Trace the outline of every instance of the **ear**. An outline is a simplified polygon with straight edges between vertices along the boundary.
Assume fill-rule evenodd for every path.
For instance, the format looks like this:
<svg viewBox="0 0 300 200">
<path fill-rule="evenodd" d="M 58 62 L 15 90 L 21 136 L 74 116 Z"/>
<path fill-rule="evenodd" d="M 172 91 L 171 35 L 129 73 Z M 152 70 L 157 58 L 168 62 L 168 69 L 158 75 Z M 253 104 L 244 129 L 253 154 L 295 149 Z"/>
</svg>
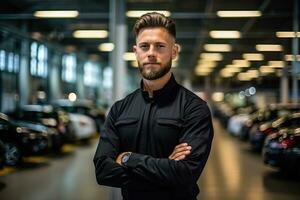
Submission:
<svg viewBox="0 0 300 200">
<path fill-rule="evenodd" d="M 172 50 L 172 59 L 174 59 L 178 56 L 179 50 L 180 48 L 178 44 L 174 44 Z"/>
<path fill-rule="evenodd" d="M 136 55 L 137 53 L 137 46 L 135 45 L 133 45 L 133 51 Z"/>
</svg>

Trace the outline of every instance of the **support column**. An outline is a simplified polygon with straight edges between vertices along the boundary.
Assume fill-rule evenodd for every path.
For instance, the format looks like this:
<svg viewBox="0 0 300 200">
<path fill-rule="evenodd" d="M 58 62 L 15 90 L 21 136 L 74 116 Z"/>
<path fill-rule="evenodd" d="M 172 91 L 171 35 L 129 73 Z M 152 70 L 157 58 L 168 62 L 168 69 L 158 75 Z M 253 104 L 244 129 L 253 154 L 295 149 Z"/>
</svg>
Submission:
<svg viewBox="0 0 300 200">
<path fill-rule="evenodd" d="M 288 103 L 289 99 L 289 82 L 288 77 L 287 66 L 285 66 L 283 70 L 283 73 L 280 80 L 280 102 L 283 103 Z"/>
<path fill-rule="evenodd" d="M 76 83 L 76 90 L 78 91 L 73 91 L 76 93 L 77 97 L 77 99 L 83 99 L 85 98 L 85 94 L 84 77 L 84 62 L 82 60 L 78 59 L 77 60 L 77 66 Z"/>
<path fill-rule="evenodd" d="M 29 89 L 31 88 L 30 83 L 30 42 L 28 39 L 24 38 L 23 40 L 22 38 L 21 49 L 20 59 L 19 76 L 19 106 L 21 106 L 25 105 L 29 103 L 29 96 L 30 92 Z M 27 32 L 27 24 L 23 24 L 22 30 L 23 32 Z"/>
<path fill-rule="evenodd" d="M 112 88 L 113 86 L 112 101 L 108 103 L 112 105 L 115 101 L 120 99 L 124 97 L 126 89 L 125 88 L 126 84 L 125 82 L 127 74 L 126 69 L 125 61 L 123 59 L 123 55 L 127 48 L 127 27 L 125 23 L 125 1 L 119 0 L 110 0 L 110 20 L 109 25 L 110 23 L 109 32 L 110 42 L 114 44 L 114 50 L 110 53 L 109 62 L 110 67 L 112 67 L 113 71 L 113 79 Z M 109 198 L 109 200 L 122 200 L 121 192 L 119 188 L 111 188 Z"/>
<path fill-rule="evenodd" d="M 125 2 L 120 0 L 111 0 L 110 3 L 110 31 L 109 29 L 110 35 L 110 42 L 114 43 L 114 49 L 110 55 L 110 65 L 113 69 L 113 98 L 112 96 L 113 101 L 119 100 L 124 97 L 126 90 L 125 86 L 127 86 L 125 82 L 127 74 L 125 61 L 123 59 L 123 55 L 126 51 L 127 47 L 127 26 L 125 22 Z"/>
<path fill-rule="evenodd" d="M 292 41 L 292 51 L 294 58 L 292 62 L 292 90 L 293 94 L 292 97 L 292 101 L 293 103 L 297 103 L 299 102 L 298 91 L 299 93 L 298 86 L 298 76 L 300 72 L 300 61 L 297 61 L 297 56 L 299 53 L 299 49 L 298 42 L 299 42 L 298 38 L 297 33 L 299 29 L 298 15 L 299 7 L 298 9 L 299 3 L 298 5 L 298 0 L 294 0 L 294 4 L 293 23 L 293 30 L 295 34 L 295 36 Z"/>
<path fill-rule="evenodd" d="M 61 98 L 61 89 L 60 67 L 61 55 L 55 54 L 53 51 L 51 56 L 48 57 L 50 58 L 49 63 L 49 71 L 48 78 L 49 82 L 48 85 L 49 99 L 50 103 L 55 100 Z"/>
</svg>

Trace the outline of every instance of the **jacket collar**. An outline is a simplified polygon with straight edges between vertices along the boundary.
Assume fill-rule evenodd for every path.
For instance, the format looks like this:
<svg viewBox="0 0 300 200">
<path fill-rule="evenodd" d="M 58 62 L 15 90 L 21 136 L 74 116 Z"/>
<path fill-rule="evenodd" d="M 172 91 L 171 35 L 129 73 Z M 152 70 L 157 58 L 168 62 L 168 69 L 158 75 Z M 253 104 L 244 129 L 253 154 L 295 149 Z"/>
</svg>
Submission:
<svg viewBox="0 0 300 200">
<path fill-rule="evenodd" d="M 172 74 L 169 80 L 164 86 L 164 87 L 158 90 L 153 91 L 153 96 L 154 97 L 150 98 L 148 92 L 146 91 L 144 91 L 143 80 L 141 80 L 140 84 L 140 88 L 142 92 L 142 96 L 143 96 L 145 100 L 147 100 L 151 101 L 156 100 L 162 97 L 162 98 L 166 97 L 171 96 L 172 93 L 174 93 L 174 90 L 175 88 L 178 84 L 175 79 L 174 75 Z"/>
</svg>

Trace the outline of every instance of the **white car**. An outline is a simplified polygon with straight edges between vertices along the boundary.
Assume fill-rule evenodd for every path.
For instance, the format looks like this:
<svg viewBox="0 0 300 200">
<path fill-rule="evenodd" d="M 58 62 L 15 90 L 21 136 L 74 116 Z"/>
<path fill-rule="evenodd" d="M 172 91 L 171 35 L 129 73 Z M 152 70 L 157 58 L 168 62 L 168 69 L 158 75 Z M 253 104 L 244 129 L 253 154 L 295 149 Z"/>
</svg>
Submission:
<svg viewBox="0 0 300 200">
<path fill-rule="evenodd" d="M 87 116 L 82 114 L 72 113 L 68 113 L 69 115 L 70 120 L 69 131 L 68 135 L 70 140 L 87 140 L 94 136 L 97 132 L 96 125 L 93 119 Z"/>
</svg>

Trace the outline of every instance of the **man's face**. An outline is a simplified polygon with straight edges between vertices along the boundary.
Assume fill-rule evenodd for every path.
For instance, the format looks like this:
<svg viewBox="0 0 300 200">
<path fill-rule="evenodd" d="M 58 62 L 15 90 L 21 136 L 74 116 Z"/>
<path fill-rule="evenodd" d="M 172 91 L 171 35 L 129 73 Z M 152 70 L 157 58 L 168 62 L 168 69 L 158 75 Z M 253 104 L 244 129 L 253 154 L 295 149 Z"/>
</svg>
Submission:
<svg viewBox="0 0 300 200">
<path fill-rule="evenodd" d="M 176 45 L 173 37 L 168 33 L 166 29 L 162 28 L 145 28 L 140 31 L 136 39 L 136 45 L 134 45 L 133 49 L 136 55 L 137 60 L 139 67 L 139 69 L 143 77 L 148 80 L 154 80 L 158 79 L 162 77 L 170 71 L 172 62 L 172 59 L 175 59 L 178 53 L 178 49 Z"/>
</svg>

